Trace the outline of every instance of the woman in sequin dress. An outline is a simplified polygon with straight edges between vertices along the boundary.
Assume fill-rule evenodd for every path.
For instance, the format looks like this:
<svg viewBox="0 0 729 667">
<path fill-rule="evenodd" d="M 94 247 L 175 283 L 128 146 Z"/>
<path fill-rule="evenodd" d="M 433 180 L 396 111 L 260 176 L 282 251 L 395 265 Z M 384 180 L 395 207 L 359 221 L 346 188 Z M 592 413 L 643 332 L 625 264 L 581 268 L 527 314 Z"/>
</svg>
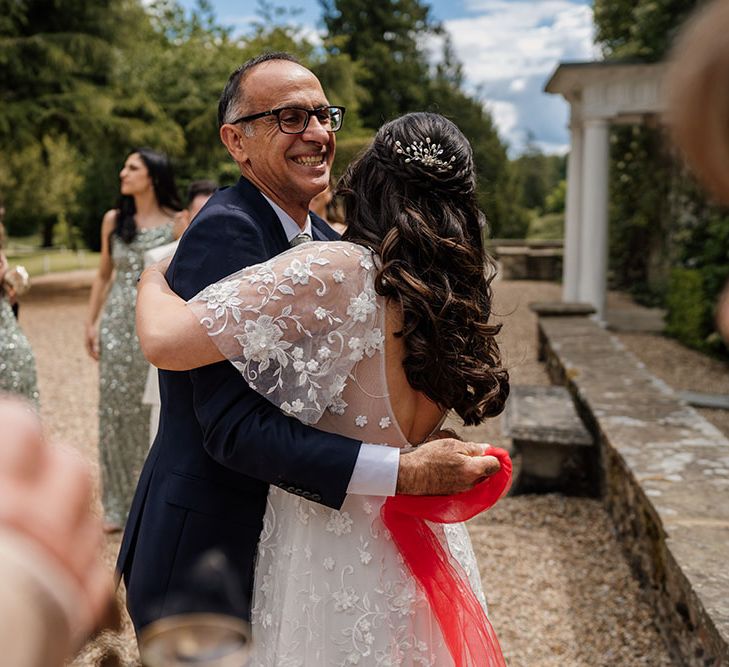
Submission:
<svg viewBox="0 0 729 667">
<path fill-rule="evenodd" d="M 91 357 L 99 361 L 100 388 L 99 399 L 99 449 L 103 506 L 107 532 L 115 532 L 123 528 L 141 468 L 148 450 L 149 407 L 141 403 L 148 367 L 140 349 L 135 330 L 136 282 L 143 268 L 144 251 L 171 242 L 176 237 L 175 214 L 181 208 L 170 163 L 164 154 L 142 147 L 129 155 L 120 173 L 120 206 L 104 214 L 101 230 L 101 258 L 98 272 L 92 286 L 85 335 L 86 348 Z"/>
<path fill-rule="evenodd" d="M 37 383 L 35 360 L 31 347 L 14 314 L 10 300 L 11 296 L 9 289 L 3 282 L 5 274 L 9 267 L 3 250 L 5 237 L 5 229 L 0 221 L 0 391 L 23 395 L 31 400 L 37 405 L 39 398 Z"/>
</svg>

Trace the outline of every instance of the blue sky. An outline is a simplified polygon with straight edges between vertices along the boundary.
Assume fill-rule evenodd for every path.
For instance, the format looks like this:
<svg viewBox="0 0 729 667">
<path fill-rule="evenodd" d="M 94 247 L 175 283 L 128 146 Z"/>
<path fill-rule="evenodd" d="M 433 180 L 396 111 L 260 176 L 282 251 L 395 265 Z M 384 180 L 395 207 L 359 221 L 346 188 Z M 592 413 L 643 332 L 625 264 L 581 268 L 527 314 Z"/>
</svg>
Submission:
<svg viewBox="0 0 729 667">
<path fill-rule="evenodd" d="M 591 60 L 599 56 L 592 43 L 593 33 L 591 2 L 587 0 L 430 0 L 434 17 L 442 22 L 451 35 L 458 58 L 463 62 L 467 85 L 483 102 L 492 114 L 501 136 L 509 145 L 511 154 L 516 154 L 523 148 L 526 137 L 530 133 L 546 152 L 565 152 L 568 142 L 568 106 L 561 98 L 544 94 L 542 88 L 559 61 Z M 257 0 L 211 0 L 221 24 L 232 26 L 236 32 L 245 33 L 256 14 Z M 320 6 L 318 0 L 274 0 L 274 5 L 301 10 L 296 20 L 306 27 L 308 35 L 313 36 L 322 29 Z M 195 6 L 196 0 L 180 0 L 183 7 Z"/>
</svg>

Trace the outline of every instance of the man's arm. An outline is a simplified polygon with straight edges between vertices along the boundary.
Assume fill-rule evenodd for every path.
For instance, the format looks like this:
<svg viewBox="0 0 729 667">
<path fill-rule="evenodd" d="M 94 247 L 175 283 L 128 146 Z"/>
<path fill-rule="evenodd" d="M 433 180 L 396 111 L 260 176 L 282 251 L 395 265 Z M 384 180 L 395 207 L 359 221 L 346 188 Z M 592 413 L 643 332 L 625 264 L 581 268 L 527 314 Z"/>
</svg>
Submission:
<svg viewBox="0 0 729 667">
<path fill-rule="evenodd" d="M 342 506 L 361 445 L 360 441 L 320 431 L 287 416 L 249 388 L 236 369 L 226 361 L 190 371 L 196 416 L 203 432 L 203 445 L 210 456 L 222 465 L 332 507 Z M 242 216 L 226 214 L 222 206 L 207 212 L 216 214 L 195 221 L 184 236 L 168 273 L 171 286 L 183 299 L 189 299 L 206 286 L 241 268 L 267 260 L 265 240 L 254 222 Z"/>
<path fill-rule="evenodd" d="M 205 448 L 216 461 L 228 467 L 330 506 L 339 507 L 347 492 L 387 496 L 395 492 L 414 494 L 446 494 L 468 489 L 487 473 L 487 462 L 475 459 L 468 452 L 481 454 L 482 446 L 454 441 L 440 441 L 400 459 L 397 452 L 373 446 L 361 448 L 358 440 L 319 431 L 285 415 L 249 388 L 234 368 L 226 362 L 194 370 L 190 374 L 194 387 L 196 416 L 203 430 Z M 255 225 L 237 217 L 227 220 L 219 218 L 200 222 L 189 229 L 171 268 L 172 287 L 184 298 L 189 298 L 209 284 L 241 268 L 267 260 Z"/>
</svg>

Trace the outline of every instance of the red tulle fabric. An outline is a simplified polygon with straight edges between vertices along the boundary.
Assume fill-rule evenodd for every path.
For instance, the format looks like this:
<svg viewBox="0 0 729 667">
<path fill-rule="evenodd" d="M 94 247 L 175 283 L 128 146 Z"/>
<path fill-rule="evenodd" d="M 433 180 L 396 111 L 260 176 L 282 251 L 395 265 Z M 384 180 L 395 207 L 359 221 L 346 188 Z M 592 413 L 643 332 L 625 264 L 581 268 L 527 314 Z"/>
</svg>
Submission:
<svg viewBox="0 0 729 667">
<path fill-rule="evenodd" d="M 496 635 L 463 570 L 447 549 L 441 543 L 426 522 L 455 523 L 467 520 L 490 507 L 507 491 L 511 481 L 512 463 L 506 450 L 490 447 L 484 454 L 498 458 L 501 468 L 498 472 L 469 491 L 451 496 L 410 496 L 406 495 L 389 497 L 381 508 L 381 516 L 409 569 L 425 593 L 437 619 L 446 643 L 457 667 L 497 667 L 506 666 Z"/>
</svg>

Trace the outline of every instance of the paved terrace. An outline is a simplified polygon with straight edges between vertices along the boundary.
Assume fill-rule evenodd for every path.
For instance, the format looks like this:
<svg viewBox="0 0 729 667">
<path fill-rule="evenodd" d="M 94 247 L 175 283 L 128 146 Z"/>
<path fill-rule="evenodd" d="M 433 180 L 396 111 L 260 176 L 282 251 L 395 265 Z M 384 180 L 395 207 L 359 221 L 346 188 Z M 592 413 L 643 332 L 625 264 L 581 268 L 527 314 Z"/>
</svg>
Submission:
<svg viewBox="0 0 729 667">
<path fill-rule="evenodd" d="M 469 523 L 481 567 L 493 622 L 510 667 L 675 667 L 653 622 L 654 615 L 613 534 L 612 523 L 600 500 L 552 495 L 505 497 L 495 508 Z M 96 406 L 98 398 L 97 366 L 83 351 L 83 327 L 92 272 L 37 277 L 21 308 L 21 322 L 33 345 L 38 363 L 42 409 L 50 436 L 75 446 L 86 460 L 96 462 Z M 495 286 L 495 310 L 505 324 L 500 340 L 514 383 L 549 385 L 545 368 L 536 358 L 536 317 L 527 306 L 529 302 L 559 299 L 560 288 L 556 283 L 499 281 Z M 673 341 L 651 336 L 621 334 L 622 341 L 641 352 L 649 348 L 652 358 L 641 357 L 676 388 L 701 391 L 710 375 L 713 389 L 729 394 L 729 378 L 723 365 L 682 348 Z M 94 667 L 117 664 L 107 657 L 115 654 L 123 667 L 139 666 L 133 633 L 125 614 L 124 632 L 106 633 L 91 643 L 69 664 L 75 667 Z M 476 427 L 465 427 L 455 419 L 452 426 L 479 441 L 503 443 L 499 417 Z M 116 560 L 119 536 L 107 536 L 105 558 L 110 568 Z M 703 411 L 723 429 L 724 411 Z"/>
<path fill-rule="evenodd" d="M 669 386 L 655 377 L 615 337 L 587 317 L 541 317 L 538 324 L 541 351 L 553 382 L 568 386 L 588 427 L 597 435 L 603 474 L 603 496 L 635 573 L 643 582 L 656 610 L 656 621 L 680 664 L 710 667 L 729 664 L 729 440 L 694 409 L 687 406 Z"/>
</svg>

